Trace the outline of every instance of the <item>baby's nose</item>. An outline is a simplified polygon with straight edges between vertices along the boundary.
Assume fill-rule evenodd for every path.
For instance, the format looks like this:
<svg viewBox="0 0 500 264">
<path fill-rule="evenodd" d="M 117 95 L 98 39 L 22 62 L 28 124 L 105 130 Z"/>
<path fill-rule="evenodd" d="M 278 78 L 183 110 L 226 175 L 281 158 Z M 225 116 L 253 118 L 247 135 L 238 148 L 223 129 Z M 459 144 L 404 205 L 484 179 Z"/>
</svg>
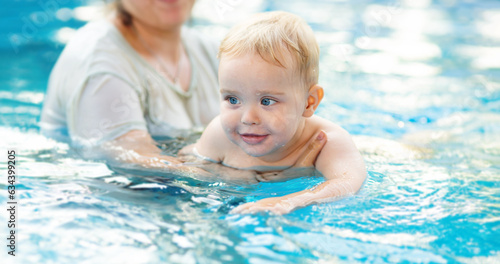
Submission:
<svg viewBox="0 0 500 264">
<path fill-rule="evenodd" d="M 241 122 L 246 125 L 253 125 L 260 124 L 260 120 L 258 112 L 259 111 L 255 108 L 257 107 L 246 107 L 241 117 Z"/>
</svg>

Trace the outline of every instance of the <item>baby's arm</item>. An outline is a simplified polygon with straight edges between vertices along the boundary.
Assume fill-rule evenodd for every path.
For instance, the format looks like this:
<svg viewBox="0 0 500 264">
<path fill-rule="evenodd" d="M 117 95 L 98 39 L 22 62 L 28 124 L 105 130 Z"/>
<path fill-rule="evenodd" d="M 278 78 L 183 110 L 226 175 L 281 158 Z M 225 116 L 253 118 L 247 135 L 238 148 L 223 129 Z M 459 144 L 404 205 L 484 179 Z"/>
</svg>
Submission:
<svg viewBox="0 0 500 264">
<path fill-rule="evenodd" d="M 356 193 L 362 185 L 366 177 L 366 170 L 363 159 L 356 147 L 349 134 L 344 130 L 339 128 L 334 131 L 327 133 L 328 141 L 319 155 L 314 166 L 322 173 L 326 181 L 312 189 L 306 190 L 280 197 L 267 198 L 253 203 L 249 203 L 241 205 L 234 209 L 231 213 L 250 213 L 260 211 L 269 211 L 279 214 L 285 214 L 297 208 L 307 206 L 311 204 L 332 201 L 344 196 Z"/>
</svg>

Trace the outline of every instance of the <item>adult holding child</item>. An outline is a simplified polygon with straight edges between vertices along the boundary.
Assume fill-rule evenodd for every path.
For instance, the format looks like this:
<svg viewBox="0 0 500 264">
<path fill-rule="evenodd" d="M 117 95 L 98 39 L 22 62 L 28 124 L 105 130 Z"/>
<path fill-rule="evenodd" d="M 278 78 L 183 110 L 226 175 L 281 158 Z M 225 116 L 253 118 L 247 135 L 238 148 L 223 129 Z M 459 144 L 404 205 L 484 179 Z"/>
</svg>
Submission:
<svg viewBox="0 0 500 264">
<path fill-rule="evenodd" d="M 218 43 L 183 25 L 189 18 L 195 0 L 117 0 L 114 4 L 114 11 L 109 18 L 89 23 L 80 29 L 66 46 L 52 71 L 42 113 L 40 126 L 43 133 L 49 136 L 68 139 L 75 148 L 83 150 L 84 154 L 99 153 L 98 157 L 104 157 L 113 162 L 138 164 L 144 167 L 173 169 L 172 164 L 182 163 L 177 158 L 162 155 L 153 138 L 176 137 L 206 126 L 219 112 L 219 90 L 217 77 L 218 63 L 216 57 Z M 297 165 L 310 165 L 325 142 L 311 139 L 310 150 Z"/>
</svg>

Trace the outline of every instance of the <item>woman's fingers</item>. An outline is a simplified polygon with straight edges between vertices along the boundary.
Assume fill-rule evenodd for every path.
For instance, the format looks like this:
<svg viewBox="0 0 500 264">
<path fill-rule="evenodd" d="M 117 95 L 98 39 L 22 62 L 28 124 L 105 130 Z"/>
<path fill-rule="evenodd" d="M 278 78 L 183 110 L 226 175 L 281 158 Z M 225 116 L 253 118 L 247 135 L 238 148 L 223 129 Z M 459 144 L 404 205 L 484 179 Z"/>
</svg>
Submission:
<svg viewBox="0 0 500 264">
<path fill-rule="evenodd" d="M 318 155 L 327 141 L 327 137 L 325 132 L 322 130 L 314 136 L 312 137 L 308 143 L 307 149 L 303 152 L 299 158 L 294 166 L 295 167 L 306 167 L 313 166 L 316 159 Z"/>
<path fill-rule="evenodd" d="M 186 176 L 195 178 L 199 180 L 204 180 L 209 179 L 215 175 L 205 170 L 204 169 L 190 166 L 176 165 L 178 166 L 171 166 L 169 169 L 173 171 L 176 171 Z"/>
<path fill-rule="evenodd" d="M 174 157 L 163 155 L 162 154 L 160 161 L 165 164 L 170 165 L 180 164 L 183 163 L 180 159 Z"/>
<path fill-rule="evenodd" d="M 321 151 L 327 141 L 327 137 L 325 131 L 320 131 L 313 136 L 309 141 L 307 147 L 298 159 L 294 166 L 285 170 L 281 171 L 265 172 L 258 172 L 256 179 L 261 182 L 270 181 L 282 181 L 304 176 L 308 175 L 310 176 L 316 174 L 316 170 L 314 166 L 314 163 L 318 155 Z"/>
</svg>

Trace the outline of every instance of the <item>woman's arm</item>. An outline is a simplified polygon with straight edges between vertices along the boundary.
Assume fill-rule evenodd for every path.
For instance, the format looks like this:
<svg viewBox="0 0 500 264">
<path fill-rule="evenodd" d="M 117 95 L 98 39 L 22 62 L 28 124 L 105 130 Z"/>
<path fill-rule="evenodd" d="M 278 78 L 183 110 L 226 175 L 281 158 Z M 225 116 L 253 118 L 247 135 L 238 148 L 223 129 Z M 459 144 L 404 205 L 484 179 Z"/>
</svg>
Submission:
<svg viewBox="0 0 500 264">
<path fill-rule="evenodd" d="M 176 158 L 170 156 L 162 155 L 160 150 L 157 146 L 155 141 L 151 137 L 147 131 L 139 130 L 132 130 L 113 140 L 107 142 L 102 145 L 101 150 L 109 162 L 114 163 L 133 163 L 148 168 L 167 168 L 168 166 L 181 163 L 181 161 Z"/>
<path fill-rule="evenodd" d="M 68 114 L 69 132 L 74 144 L 81 147 L 81 153 L 86 158 L 105 159 L 111 167 L 127 169 L 154 169 L 164 172 L 180 173 L 185 174 L 186 172 L 202 174 L 206 172 L 198 168 L 182 166 L 182 162 L 174 157 L 163 155 L 157 145 L 148 132 L 142 104 L 138 94 L 129 83 L 113 75 L 103 74 L 89 78 L 76 104 Z"/>
<path fill-rule="evenodd" d="M 201 166 L 191 166 L 178 159 L 178 158 L 161 154 L 161 150 L 157 147 L 156 143 L 151 137 L 147 131 L 136 130 L 132 130 L 121 136 L 116 139 L 106 142 L 100 146 L 100 153 L 107 161 L 108 165 L 114 169 L 131 170 L 148 170 L 146 171 L 162 174 L 173 174 L 186 177 L 195 178 L 202 180 L 210 179 L 213 175 Z"/>
</svg>

